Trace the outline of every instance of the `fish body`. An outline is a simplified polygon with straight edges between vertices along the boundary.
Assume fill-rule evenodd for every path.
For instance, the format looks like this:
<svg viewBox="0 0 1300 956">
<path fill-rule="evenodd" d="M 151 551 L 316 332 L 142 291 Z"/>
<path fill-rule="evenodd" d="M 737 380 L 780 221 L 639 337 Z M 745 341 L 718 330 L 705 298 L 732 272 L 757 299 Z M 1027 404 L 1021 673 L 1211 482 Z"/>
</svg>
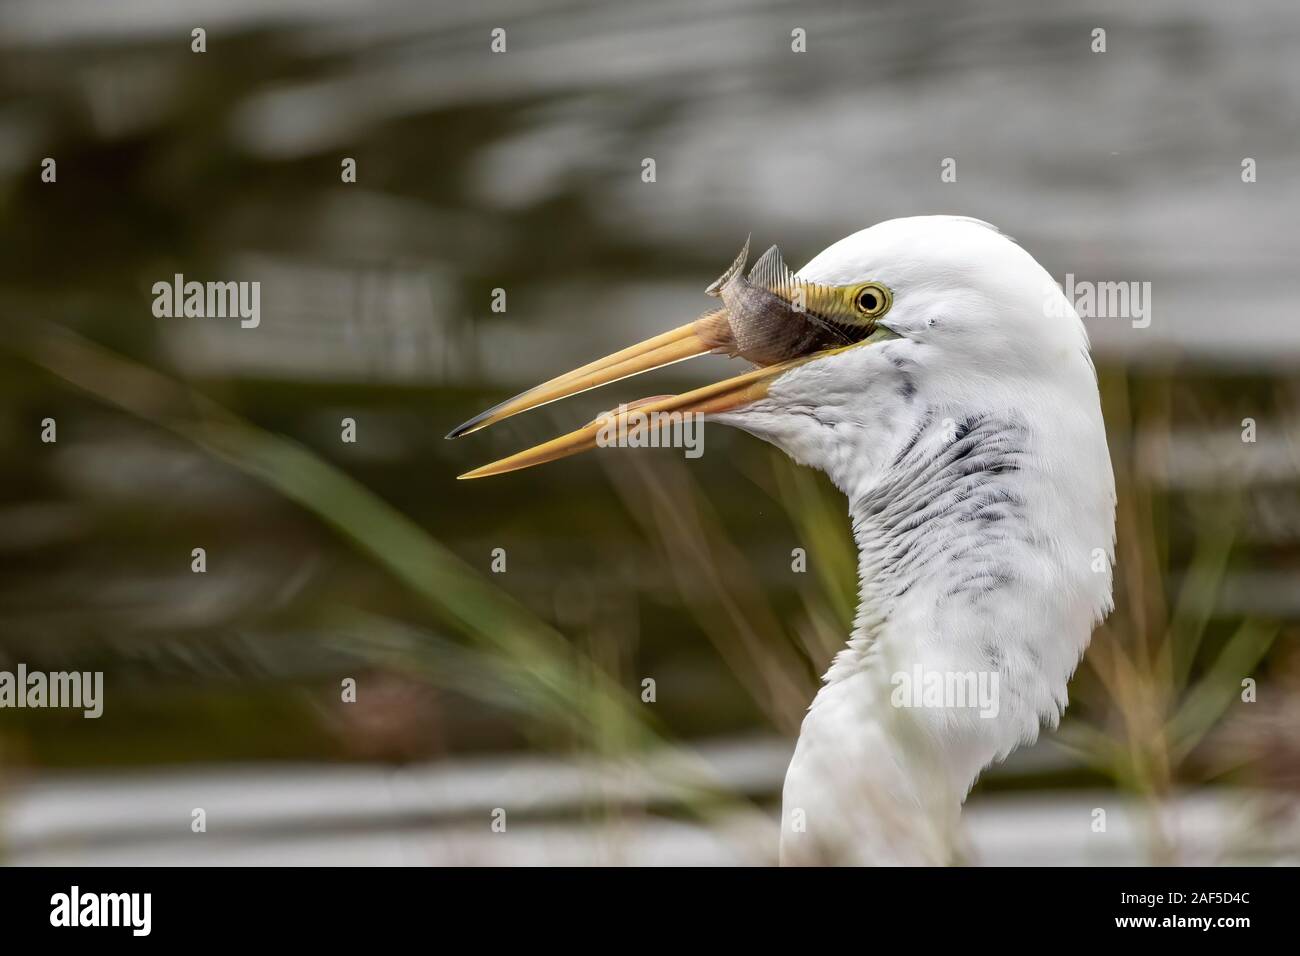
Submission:
<svg viewBox="0 0 1300 956">
<path fill-rule="evenodd" d="M 750 248 L 748 240 L 737 258 L 724 274 L 707 288 L 705 293 L 723 300 L 724 307 L 702 316 L 698 323 L 714 345 L 714 350 L 743 358 L 759 366 L 768 366 L 818 351 L 848 345 L 866 338 L 874 329 L 876 323 L 859 315 L 853 306 L 852 289 L 820 285 L 800 279 L 786 265 L 777 246 L 772 246 L 760 257 L 748 275 L 744 274 Z"/>
</svg>

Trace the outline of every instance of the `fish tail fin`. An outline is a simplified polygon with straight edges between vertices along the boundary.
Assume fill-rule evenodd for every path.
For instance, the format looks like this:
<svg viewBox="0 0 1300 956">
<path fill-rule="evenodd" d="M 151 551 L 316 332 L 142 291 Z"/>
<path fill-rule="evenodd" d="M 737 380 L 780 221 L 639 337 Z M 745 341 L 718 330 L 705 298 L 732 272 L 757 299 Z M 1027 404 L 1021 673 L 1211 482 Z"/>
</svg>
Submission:
<svg viewBox="0 0 1300 956">
<path fill-rule="evenodd" d="M 737 258 L 727 270 L 716 280 L 705 289 L 706 294 L 715 297 L 720 297 L 724 287 L 738 275 L 742 273 L 748 260 L 751 236 L 747 236 L 745 244 Z"/>
</svg>

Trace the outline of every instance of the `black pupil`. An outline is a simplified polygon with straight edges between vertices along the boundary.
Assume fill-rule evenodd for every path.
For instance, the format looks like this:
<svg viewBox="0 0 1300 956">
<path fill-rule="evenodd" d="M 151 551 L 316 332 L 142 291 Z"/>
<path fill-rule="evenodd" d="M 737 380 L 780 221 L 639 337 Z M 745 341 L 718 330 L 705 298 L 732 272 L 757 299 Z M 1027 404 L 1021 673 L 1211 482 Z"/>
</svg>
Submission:
<svg viewBox="0 0 1300 956">
<path fill-rule="evenodd" d="M 869 291 L 865 291 L 859 294 L 859 305 L 865 311 L 873 311 L 877 308 L 878 302 L 876 295 Z"/>
</svg>

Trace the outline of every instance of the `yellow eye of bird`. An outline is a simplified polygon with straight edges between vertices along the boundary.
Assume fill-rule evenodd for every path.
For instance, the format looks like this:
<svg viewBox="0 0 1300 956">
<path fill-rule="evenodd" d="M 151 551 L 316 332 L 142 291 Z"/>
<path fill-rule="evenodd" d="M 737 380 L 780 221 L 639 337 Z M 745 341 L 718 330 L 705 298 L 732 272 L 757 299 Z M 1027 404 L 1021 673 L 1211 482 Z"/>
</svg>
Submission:
<svg viewBox="0 0 1300 956">
<path fill-rule="evenodd" d="M 890 306 L 892 299 L 890 292 L 883 286 L 876 283 L 868 283 L 857 290 L 854 296 L 854 304 L 857 310 L 865 316 L 872 318 L 878 317 L 886 312 Z"/>
</svg>

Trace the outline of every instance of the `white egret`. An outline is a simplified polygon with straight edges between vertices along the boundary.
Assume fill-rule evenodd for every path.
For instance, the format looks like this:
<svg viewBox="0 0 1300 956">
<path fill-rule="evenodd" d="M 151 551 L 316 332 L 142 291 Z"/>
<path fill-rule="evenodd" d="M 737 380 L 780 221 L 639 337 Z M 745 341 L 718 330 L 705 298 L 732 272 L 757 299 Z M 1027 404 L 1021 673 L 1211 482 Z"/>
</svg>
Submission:
<svg viewBox="0 0 1300 956">
<path fill-rule="evenodd" d="M 724 306 L 677 329 L 540 385 L 460 426 L 450 438 L 559 398 L 705 352 L 721 351 L 751 359 L 758 368 L 714 385 L 640 403 L 638 422 L 653 413 L 698 412 L 771 442 L 802 464 L 823 470 L 846 496 L 859 556 L 860 604 L 848 643 L 834 659 L 804 721 L 782 794 L 782 862 L 949 862 L 953 857 L 960 808 L 981 770 L 1057 723 L 1067 704 L 1067 685 L 1095 627 L 1111 608 L 1115 491 L 1095 376 L 1082 323 L 1056 283 L 1026 251 L 986 223 L 963 217 L 931 216 L 886 221 L 833 244 L 793 275 L 773 248 L 745 275 L 746 252 L 709 290 Z M 599 422 L 461 477 L 481 477 L 560 458 L 595 445 Z"/>
</svg>

